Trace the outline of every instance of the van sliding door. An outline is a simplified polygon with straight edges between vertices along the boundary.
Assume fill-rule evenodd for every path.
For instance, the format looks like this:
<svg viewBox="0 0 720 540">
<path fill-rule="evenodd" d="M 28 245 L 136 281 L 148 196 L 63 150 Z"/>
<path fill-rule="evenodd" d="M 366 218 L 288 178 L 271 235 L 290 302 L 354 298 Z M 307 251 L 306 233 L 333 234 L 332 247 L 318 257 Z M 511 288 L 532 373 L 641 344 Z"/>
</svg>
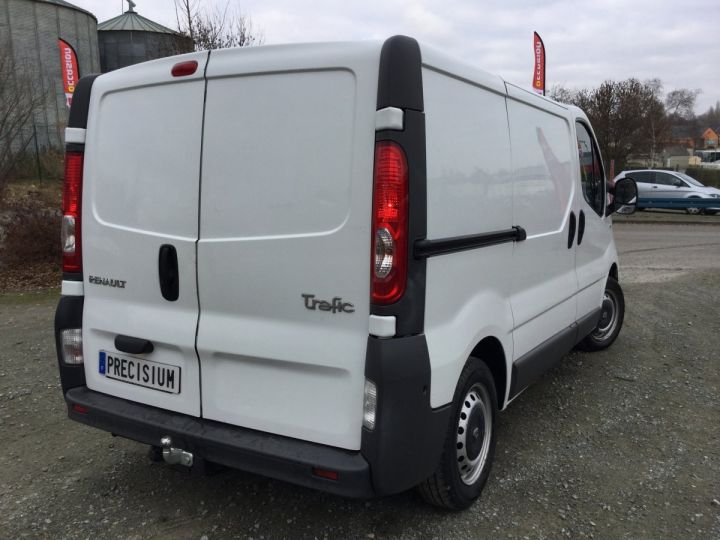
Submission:
<svg viewBox="0 0 720 540">
<path fill-rule="evenodd" d="M 574 336 L 565 338 L 576 319 L 576 295 L 578 287 L 575 269 L 575 240 L 577 228 L 577 218 L 572 207 L 576 189 L 572 167 L 576 162 L 571 153 L 574 149 L 571 127 L 559 110 L 557 115 L 552 113 L 553 104 L 547 103 L 548 110 L 541 109 L 538 100 L 533 100 L 533 106 L 508 97 L 508 107 L 514 175 L 513 186 L 513 212 L 516 222 L 526 228 L 527 240 L 516 243 L 513 255 L 513 282 L 511 302 L 515 322 L 514 341 L 514 360 L 521 358 L 549 339 L 573 341 Z"/>
</svg>

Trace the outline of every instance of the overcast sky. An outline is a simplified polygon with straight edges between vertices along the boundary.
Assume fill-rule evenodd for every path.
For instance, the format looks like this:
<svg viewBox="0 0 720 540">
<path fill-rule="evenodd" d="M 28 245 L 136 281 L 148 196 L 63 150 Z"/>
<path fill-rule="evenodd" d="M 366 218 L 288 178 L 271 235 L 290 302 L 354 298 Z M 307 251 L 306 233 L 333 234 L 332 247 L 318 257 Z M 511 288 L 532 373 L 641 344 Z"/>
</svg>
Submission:
<svg viewBox="0 0 720 540">
<path fill-rule="evenodd" d="M 695 112 L 701 113 L 720 99 L 720 2 L 716 0 L 503 0 L 311 0 L 229 0 L 230 4 L 251 17 L 254 27 L 262 31 L 268 44 L 308 41 L 354 40 L 386 37 L 396 34 L 409 35 L 515 83 L 530 87 L 533 67 L 532 34 L 535 29 L 542 37 L 547 51 L 547 87 L 558 84 L 573 88 L 597 85 L 605 79 L 660 78 L 666 91 L 681 87 L 702 89 Z M 136 0 L 138 13 L 172 28 L 176 26 L 173 0 Z M 74 4 L 93 12 L 101 22 L 120 14 L 126 3 L 119 0 L 69 0 Z M 225 5 L 227 0 L 202 0 L 203 6 Z"/>
</svg>

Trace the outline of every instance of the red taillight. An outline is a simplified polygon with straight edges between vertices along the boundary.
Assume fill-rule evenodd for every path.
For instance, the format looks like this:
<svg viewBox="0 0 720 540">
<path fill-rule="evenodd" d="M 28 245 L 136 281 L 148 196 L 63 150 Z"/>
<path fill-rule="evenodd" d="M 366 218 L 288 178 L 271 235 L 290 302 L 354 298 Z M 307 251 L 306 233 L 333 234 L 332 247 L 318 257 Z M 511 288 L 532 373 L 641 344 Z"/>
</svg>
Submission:
<svg viewBox="0 0 720 540">
<path fill-rule="evenodd" d="M 372 270 L 371 302 L 377 304 L 391 304 L 400 299 L 405 291 L 407 270 L 408 204 L 408 172 L 407 161 L 403 150 L 397 143 L 389 141 L 376 142 L 375 153 L 372 230 Z"/>
<path fill-rule="evenodd" d="M 63 262 L 63 272 L 74 273 L 82 271 L 81 237 L 81 219 L 82 181 L 84 157 L 82 152 L 67 152 L 65 156 L 65 173 L 62 202 L 62 240 Z"/>
<path fill-rule="evenodd" d="M 323 478 L 336 481 L 340 478 L 339 477 L 338 472 L 316 468 L 312 468 L 313 475 Z"/>
<path fill-rule="evenodd" d="M 78 413 L 83 414 L 87 414 L 90 410 L 86 407 L 78 404 L 74 404 L 73 406 L 73 410 Z"/>
<path fill-rule="evenodd" d="M 195 73 L 198 66 L 198 62 L 194 60 L 177 63 L 173 66 L 171 70 L 172 77 L 179 77 L 191 75 Z"/>
</svg>

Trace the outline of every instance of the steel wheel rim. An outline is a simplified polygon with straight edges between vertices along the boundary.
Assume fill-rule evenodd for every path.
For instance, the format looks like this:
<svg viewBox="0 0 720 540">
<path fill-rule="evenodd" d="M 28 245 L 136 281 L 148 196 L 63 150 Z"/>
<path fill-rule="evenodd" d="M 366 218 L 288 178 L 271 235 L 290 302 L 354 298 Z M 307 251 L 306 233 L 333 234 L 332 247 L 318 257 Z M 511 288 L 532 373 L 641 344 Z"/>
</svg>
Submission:
<svg viewBox="0 0 720 540">
<path fill-rule="evenodd" d="M 603 299 L 601 317 L 596 328 L 592 334 L 592 338 L 597 341 L 602 341 L 608 336 L 612 334 L 617 326 L 618 320 L 618 301 L 614 292 L 606 289 Z"/>
<path fill-rule="evenodd" d="M 472 386 L 461 403 L 456 440 L 456 461 L 460 477 L 464 484 L 471 485 L 475 483 L 484 469 L 487 462 L 492 434 L 492 410 L 489 393 L 485 387 L 479 383 Z"/>
</svg>

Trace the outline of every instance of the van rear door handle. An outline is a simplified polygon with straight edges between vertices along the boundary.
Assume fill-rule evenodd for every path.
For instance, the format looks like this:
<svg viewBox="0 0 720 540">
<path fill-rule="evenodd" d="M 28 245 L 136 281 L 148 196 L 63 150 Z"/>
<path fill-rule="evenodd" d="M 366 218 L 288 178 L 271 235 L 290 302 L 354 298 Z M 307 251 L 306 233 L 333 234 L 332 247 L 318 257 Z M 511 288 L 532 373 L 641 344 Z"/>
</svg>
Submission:
<svg viewBox="0 0 720 540">
<path fill-rule="evenodd" d="M 119 351 L 131 354 L 138 354 L 149 353 L 154 350 L 154 346 L 149 340 L 122 335 L 116 335 L 114 342 L 115 348 Z"/>
<path fill-rule="evenodd" d="M 162 296 L 169 301 L 174 301 L 178 299 L 179 295 L 179 285 L 178 264 L 177 253 L 175 247 L 169 244 L 161 245 L 159 253 L 158 269 L 159 273 L 159 279 Z"/>
<path fill-rule="evenodd" d="M 568 242 L 567 245 L 568 249 L 572 248 L 576 230 L 576 218 L 575 213 L 571 211 L 570 218 L 568 238 Z"/>
<path fill-rule="evenodd" d="M 581 243 L 583 239 L 585 227 L 585 215 L 583 210 L 580 210 L 579 215 L 578 234 L 577 245 L 579 246 Z"/>
</svg>

